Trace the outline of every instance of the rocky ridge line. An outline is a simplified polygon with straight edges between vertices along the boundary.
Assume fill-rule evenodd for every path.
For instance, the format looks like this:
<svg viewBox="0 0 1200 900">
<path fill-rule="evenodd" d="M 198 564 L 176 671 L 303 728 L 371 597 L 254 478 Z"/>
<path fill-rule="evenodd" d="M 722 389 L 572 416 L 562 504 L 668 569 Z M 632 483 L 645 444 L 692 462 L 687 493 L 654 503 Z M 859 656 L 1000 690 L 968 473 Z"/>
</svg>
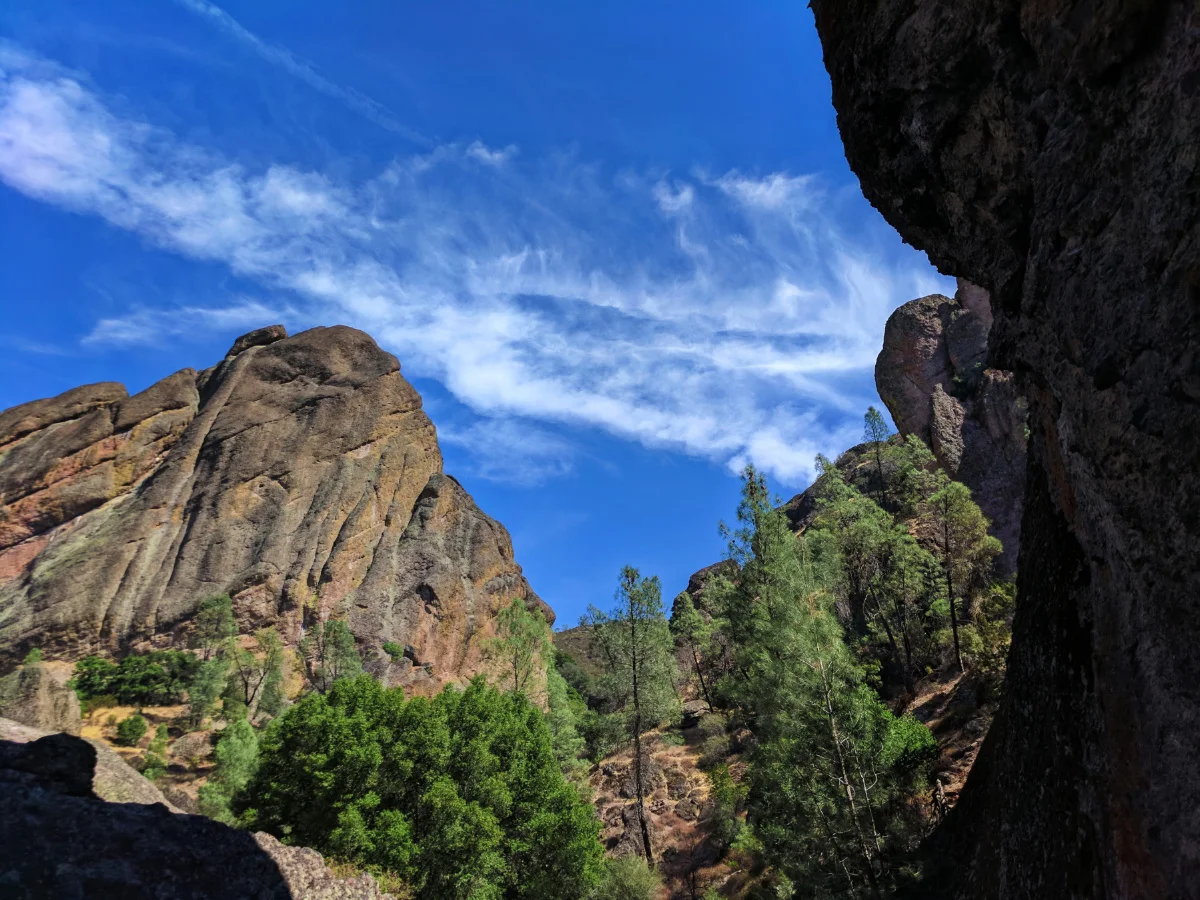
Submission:
<svg viewBox="0 0 1200 900">
<path fill-rule="evenodd" d="M 514 559 L 508 531 L 481 512 L 458 482 L 444 474 L 435 431 L 394 356 L 381 350 L 367 334 L 342 326 L 318 328 L 290 337 L 280 325 L 241 336 L 221 362 L 206 371 L 181 370 L 131 398 L 119 383 L 91 385 L 0 412 L 0 670 L 11 669 L 30 646 L 61 659 L 183 643 L 193 611 L 210 595 L 229 592 L 243 633 L 274 625 L 293 647 L 309 624 L 333 615 L 347 618 L 371 671 L 385 681 L 430 691 L 483 669 L 482 647 L 500 605 L 517 595 L 539 605 L 552 622 L 554 614 L 534 595 Z M 392 661 L 380 648 L 388 640 L 411 648 L 404 660 Z"/>
</svg>

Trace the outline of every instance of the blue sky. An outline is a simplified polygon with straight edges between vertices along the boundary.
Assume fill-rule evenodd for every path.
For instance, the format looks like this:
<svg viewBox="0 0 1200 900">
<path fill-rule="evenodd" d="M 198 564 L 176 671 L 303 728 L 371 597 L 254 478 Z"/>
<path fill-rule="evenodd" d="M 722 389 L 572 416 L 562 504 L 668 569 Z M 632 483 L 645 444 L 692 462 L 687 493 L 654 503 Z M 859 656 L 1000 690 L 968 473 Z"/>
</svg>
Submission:
<svg viewBox="0 0 1200 900">
<path fill-rule="evenodd" d="M 180 368 L 210 366 L 245 330 L 280 321 L 291 330 L 340 322 L 363 328 L 399 357 L 439 430 L 447 467 L 513 535 L 518 562 L 567 625 L 591 603 L 607 605 L 623 563 L 661 575 L 668 601 L 694 570 L 722 556 L 716 523 L 733 515 L 741 465 L 754 461 L 786 497 L 808 484 L 816 452 L 835 453 L 859 439 L 863 409 L 877 401 L 871 373 L 887 314 L 901 302 L 952 286 L 894 234 L 864 200 L 843 156 L 810 11 L 800 2 L 457 2 L 202 0 L 7 0 L 0 12 L 0 282 L 5 326 L 0 366 L 0 408 L 92 381 L 120 380 L 133 392 Z"/>
</svg>

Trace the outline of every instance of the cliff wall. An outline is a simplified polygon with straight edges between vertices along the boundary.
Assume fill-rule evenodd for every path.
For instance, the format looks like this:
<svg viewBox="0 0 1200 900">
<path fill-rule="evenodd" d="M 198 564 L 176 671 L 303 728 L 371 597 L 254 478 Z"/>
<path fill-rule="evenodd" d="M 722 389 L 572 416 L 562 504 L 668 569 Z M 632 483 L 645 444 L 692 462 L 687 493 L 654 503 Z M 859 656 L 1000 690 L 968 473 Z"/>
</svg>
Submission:
<svg viewBox="0 0 1200 900">
<path fill-rule="evenodd" d="M 995 315 L 989 364 L 1015 373 L 1029 405 L 1030 432 L 1016 614 L 1005 701 L 942 840 L 946 892 L 961 897 L 1197 897 L 1200 886 L 1200 615 L 1200 522 L 1195 499 L 1200 493 L 1200 66 L 1200 7 L 1182 0 L 1077 3 L 1070 0 L 924 0 L 812 0 L 847 154 L 870 202 L 941 270 L 989 290 Z"/>
<path fill-rule="evenodd" d="M 311 623 L 332 616 L 348 619 L 369 667 L 387 681 L 436 687 L 481 670 L 480 647 L 501 604 L 518 595 L 542 606 L 514 560 L 508 531 L 480 511 L 460 484 L 444 474 L 435 430 L 395 359 L 364 333 L 345 327 L 317 328 L 289 338 L 280 325 L 240 337 L 222 361 L 201 373 L 185 368 L 131 398 L 120 384 L 89 385 L 0 413 L 0 664 L 7 670 L 34 645 L 52 659 L 183 644 L 197 605 L 214 594 L 229 593 L 243 633 L 271 624 L 294 646 Z M 414 660 L 391 661 L 380 649 L 385 640 L 411 647 Z"/>
</svg>

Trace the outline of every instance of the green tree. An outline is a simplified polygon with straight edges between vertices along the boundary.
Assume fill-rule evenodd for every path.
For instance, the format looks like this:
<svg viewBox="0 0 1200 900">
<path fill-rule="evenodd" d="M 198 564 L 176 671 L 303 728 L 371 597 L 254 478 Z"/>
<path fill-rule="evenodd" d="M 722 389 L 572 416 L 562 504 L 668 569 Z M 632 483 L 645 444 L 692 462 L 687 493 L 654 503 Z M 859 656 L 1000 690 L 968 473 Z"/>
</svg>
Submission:
<svg viewBox="0 0 1200 900">
<path fill-rule="evenodd" d="M 317 691 L 325 694 L 339 679 L 355 677 L 362 672 L 362 662 L 357 650 L 354 637 L 346 623 L 339 619 L 331 619 L 324 622 L 318 622 L 312 626 L 300 645 L 309 680 Z"/>
<path fill-rule="evenodd" d="M 671 634 L 662 608 L 660 583 L 657 577 L 642 578 L 635 568 L 625 567 L 621 574 L 614 608 L 608 615 L 593 607 L 585 618 L 591 627 L 593 641 L 605 666 L 604 689 L 616 709 L 624 713 L 626 733 L 634 746 L 634 774 L 637 808 L 645 858 L 649 863 L 654 859 L 645 811 L 645 781 L 643 767 L 642 734 L 679 715 L 679 703 L 673 687 L 676 671 Z"/>
<path fill-rule="evenodd" d="M 674 601 L 670 623 L 670 629 L 676 640 L 687 652 L 693 664 L 693 669 L 706 704 L 710 712 L 714 711 L 713 701 L 706 676 L 706 669 L 709 665 L 708 658 L 711 652 L 714 629 L 713 625 L 705 615 L 697 609 L 690 595 L 683 591 Z"/>
<path fill-rule="evenodd" d="M 627 856 L 606 861 L 600 883 L 587 896 L 587 900 L 656 900 L 662 887 L 662 878 L 657 872 L 648 866 L 645 860 L 637 856 Z"/>
<path fill-rule="evenodd" d="M 728 849 L 737 839 L 743 827 L 739 815 L 747 795 L 747 787 L 734 781 L 727 764 L 721 764 L 714 767 L 706 773 L 710 785 L 709 796 L 711 807 L 709 817 L 715 838 Z"/>
<path fill-rule="evenodd" d="M 227 593 L 206 599 L 201 605 L 193 621 L 193 629 L 189 646 L 193 648 L 201 649 L 203 660 L 208 661 L 224 647 L 229 640 L 237 635 L 238 631 L 232 607 L 232 599 Z"/>
<path fill-rule="evenodd" d="M 232 672 L 231 679 L 235 681 L 241 692 L 241 699 L 249 711 L 254 709 L 264 685 L 275 679 L 276 690 L 282 681 L 283 644 L 275 628 L 260 629 L 255 636 L 255 646 L 253 650 L 234 646 L 230 654 Z"/>
<path fill-rule="evenodd" d="M 136 746 L 145 735 L 148 727 L 145 718 L 137 712 L 120 721 L 117 728 L 117 741 L 126 746 Z"/>
<path fill-rule="evenodd" d="M 237 822 L 230 808 L 231 798 L 246 787 L 258 766 L 258 735 L 247 719 L 240 719 L 229 724 L 222 733 L 216 748 L 216 769 L 206 784 L 201 787 L 198 796 L 200 808 L 203 814 L 228 824 Z"/>
<path fill-rule="evenodd" d="M 826 584 L 837 578 L 809 548 L 807 538 L 792 534 L 785 516 L 770 505 L 763 480 L 752 470 L 747 469 L 732 552 L 743 563 L 737 577 L 721 593 L 732 633 L 737 635 L 730 691 L 753 730 L 757 741 L 750 754 L 748 811 L 767 858 L 791 881 L 810 885 L 815 892 L 881 896 L 886 875 L 888 855 L 903 830 L 900 799 L 919 777 L 899 772 L 883 751 L 895 720 L 865 681 L 865 675 L 848 648 Z"/>
<path fill-rule="evenodd" d="M 198 728 L 211 712 L 227 681 L 229 666 L 228 660 L 222 656 L 216 656 L 200 664 L 187 689 L 188 709 L 188 722 L 194 728 Z"/>
<path fill-rule="evenodd" d="M 594 813 L 562 775 L 543 714 L 520 693 L 502 694 L 477 678 L 462 692 L 449 687 L 435 697 L 406 700 L 401 689 L 386 689 L 367 676 L 336 681 L 327 694 L 307 694 L 275 720 L 263 735 L 257 771 L 233 804 L 245 825 L 274 833 L 288 843 L 307 846 L 376 871 L 396 874 L 413 887 L 417 900 L 504 898 L 539 900 L 585 896 L 598 879 L 602 855 Z"/>
<path fill-rule="evenodd" d="M 511 681 L 512 690 L 526 692 L 530 679 L 546 657 L 551 646 L 549 628 L 540 610 L 529 609 L 521 598 L 515 597 L 497 615 L 496 636 L 485 644 L 485 652 L 488 657 L 500 661 Z"/>
<path fill-rule="evenodd" d="M 168 726 L 164 723 L 160 723 L 157 727 L 154 736 L 141 760 L 140 769 L 141 773 L 151 781 L 155 781 L 165 773 L 167 765 L 166 757 L 169 738 Z"/>
<path fill-rule="evenodd" d="M 990 573 L 994 560 L 1002 550 L 1000 542 L 987 534 L 988 522 L 972 499 L 969 489 L 960 482 L 948 481 L 930 499 L 928 504 L 935 531 L 934 552 L 942 567 L 950 613 L 955 661 L 960 671 L 965 671 L 959 637 L 958 599 L 960 595 L 984 583 Z"/>
<path fill-rule="evenodd" d="M 864 418 L 864 440 L 872 445 L 872 450 L 875 462 L 880 505 L 886 508 L 890 505 L 888 501 L 887 480 L 884 469 L 884 450 L 891 435 L 891 431 L 882 413 L 873 406 L 869 406 Z"/>
<path fill-rule="evenodd" d="M 586 741 L 579 731 L 579 723 L 587 714 L 587 706 L 551 663 L 547 669 L 547 689 L 548 709 L 547 722 L 550 732 L 555 755 L 564 772 L 569 774 L 577 772 L 581 766 L 580 760 L 586 749 Z"/>
<path fill-rule="evenodd" d="M 74 683 L 77 694 L 84 700 L 104 696 L 112 696 L 120 703 L 134 705 L 168 705 L 180 702 L 201 663 L 193 654 L 180 651 L 154 651 L 147 654 L 131 654 L 117 663 L 95 656 L 86 657 L 75 665 Z"/>
</svg>

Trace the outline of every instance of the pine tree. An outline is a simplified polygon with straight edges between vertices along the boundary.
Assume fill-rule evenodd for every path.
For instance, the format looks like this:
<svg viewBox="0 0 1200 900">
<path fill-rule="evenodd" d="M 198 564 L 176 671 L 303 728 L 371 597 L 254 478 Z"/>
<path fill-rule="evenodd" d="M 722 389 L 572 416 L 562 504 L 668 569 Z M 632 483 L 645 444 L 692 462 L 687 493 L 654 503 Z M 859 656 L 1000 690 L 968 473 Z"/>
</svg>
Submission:
<svg viewBox="0 0 1200 900">
<path fill-rule="evenodd" d="M 344 620 L 331 619 L 324 622 L 316 622 L 302 641 L 300 647 L 310 682 L 317 691 L 325 694 L 339 679 L 355 677 L 362 672 L 362 663 L 353 636 Z"/>
<path fill-rule="evenodd" d="M 883 453 L 891 434 L 890 430 L 882 414 L 873 406 L 869 406 L 864 418 L 864 437 L 866 441 L 872 444 L 872 449 L 876 464 L 877 482 L 879 486 L 880 496 L 879 503 L 886 509 L 889 505 L 886 479 L 883 466 Z"/>
<path fill-rule="evenodd" d="M 549 628 L 541 611 L 536 609 L 529 609 L 521 598 L 514 597 L 509 604 L 503 607 L 497 616 L 496 637 L 487 642 L 484 649 L 487 656 L 500 661 L 506 670 L 506 678 L 511 678 L 511 690 L 526 692 L 531 678 L 547 657 L 550 646 Z"/>
<path fill-rule="evenodd" d="M 229 665 L 228 659 L 223 655 L 212 658 L 202 663 L 187 688 L 187 696 L 189 711 L 188 720 L 193 728 L 199 728 L 204 718 L 210 714 L 216 701 L 220 697 L 227 680 Z"/>
<path fill-rule="evenodd" d="M 203 650 L 202 659 L 207 662 L 224 648 L 229 639 L 237 635 L 238 631 L 232 607 L 232 601 L 228 593 L 209 598 L 202 603 L 194 619 L 194 626 L 189 646 Z"/>
<path fill-rule="evenodd" d="M 837 576 L 831 565 L 791 531 L 784 515 L 770 505 L 763 481 L 752 469 L 746 471 L 732 555 L 741 561 L 741 570 L 721 596 L 735 641 L 735 663 L 728 688 L 757 739 L 750 756 L 748 813 L 770 861 L 794 882 L 807 884 L 817 893 L 880 896 L 885 886 L 889 842 L 900 829 L 892 800 L 911 781 L 913 768 L 926 764 L 932 738 L 922 726 L 897 730 L 896 720 L 871 689 L 847 645 L 825 584 Z"/>
<path fill-rule="evenodd" d="M 586 715 L 587 708 L 585 703 L 558 672 L 552 662 L 547 669 L 547 690 L 548 710 L 547 721 L 555 754 L 564 772 L 570 774 L 579 770 L 582 757 L 586 749 L 586 742 L 578 729 L 581 717 Z"/>
<path fill-rule="evenodd" d="M 941 489 L 930 498 L 928 505 L 935 528 L 935 553 L 942 567 L 949 605 L 955 660 L 959 671 L 965 671 L 959 637 L 958 597 L 986 580 L 994 560 L 1003 548 L 998 540 L 988 535 L 988 522 L 972 499 L 969 489 L 960 482 L 947 481 Z"/>
<path fill-rule="evenodd" d="M 203 814 L 228 824 L 234 824 L 235 818 L 230 807 L 232 798 L 246 787 L 258 767 L 258 735 L 247 719 L 240 719 L 229 724 L 222 733 L 216 749 L 216 770 L 207 783 L 200 788 L 198 799 Z"/>
<path fill-rule="evenodd" d="M 624 712 L 626 732 L 633 743 L 634 773 L 637 808 L 645 858 L 651 863 L 653 855 L 645 809 L 645 783 L 643 767 L 642 734 L 678 714 L 678 701 L 674 691 L 675 664 L 672 638 L 662 609 L 660 581 L 656 577 L 642 578 L 636 569 L 626 566 L 621 573 L 614 609 L 608 615 L 592 607 L 584 621 L 592 627 L 592 637 L 606 668 L 603 687 L 618 709 Z"/>
<path fill-rule="evenodd" d="M 675 638 L 686 650 L 693 664 L 693 669 L 706 704 L 710 712 L 714 711 L 713 701 L 705 671 L 707 667 L 707 658 L 710 654 L 714 628 L 713 624 L 695 606 L 690 595 L 683 591 L 674 601 L 670 623 L 671 631 Z"/>
</svg>

